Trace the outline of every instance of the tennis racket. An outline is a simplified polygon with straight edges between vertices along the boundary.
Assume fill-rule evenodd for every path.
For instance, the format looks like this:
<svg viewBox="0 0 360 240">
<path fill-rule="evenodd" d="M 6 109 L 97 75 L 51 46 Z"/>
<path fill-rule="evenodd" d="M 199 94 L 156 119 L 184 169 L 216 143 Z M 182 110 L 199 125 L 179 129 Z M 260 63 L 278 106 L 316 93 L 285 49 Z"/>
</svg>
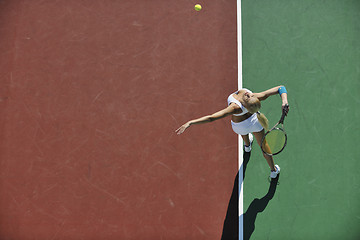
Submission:
<svg viewBox="0 0 360 240">
<path fill-rule="evenodd" d="M 273 156 L 278 154 L 283 151 L 287 143 L 287 135 L 284 129 L 284 120 L 288 110 L 289 106 L 290 105 L 285 105 L 283 108 L 282 115 L 279 121 L 275 126 L 265 133 L 264 137 L 262 139 L 261 144 L 261 148 L 264 153 L 270 156 Z"/>
</svg>

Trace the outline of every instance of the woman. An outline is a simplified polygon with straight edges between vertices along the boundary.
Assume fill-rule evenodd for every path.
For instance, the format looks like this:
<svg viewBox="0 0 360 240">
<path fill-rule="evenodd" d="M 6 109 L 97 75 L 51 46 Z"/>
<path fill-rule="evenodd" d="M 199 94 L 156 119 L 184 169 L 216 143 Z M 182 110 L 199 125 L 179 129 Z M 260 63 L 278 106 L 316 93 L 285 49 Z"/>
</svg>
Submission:
<svg viewBox="0 0 360 240">
<path fill-rule="evenodd" d="M 289 108 L 285 108 L 285 105 L 288 105 L 286 88 L 283 86 L 278 86 L 259 93 L 253 93 L 247 89 L 242 89 L 232 94 L 228 98 L 228 107 L 211 115 L 209 115 L 189 121 L 176 130 L 178 135 L 183 133 L 186 129 L 192 125 L 210 122 L 232 115 L 231 124 L 234 132 L 242 136 L 244 143 L 244 149 L 246 152 L 250 152 L 253 139 L 253 135 L 255 137 L 259 145 L 260 145 L 266 129 L 268 128 L 268 120 L 263 114 L 258 111 L 261 107 L 261 101 L 265 100 L 269 97 L 278 93 L 282 100 L 282 109 L 285 110 L 287 115 Z M 272 178 L 276 178 L 280 171 L 280 167 L 274 164 L 273 158 L 263 153 L 264 158 L 266 159 L 271 171 L 270 176 Z"/>
</svg>

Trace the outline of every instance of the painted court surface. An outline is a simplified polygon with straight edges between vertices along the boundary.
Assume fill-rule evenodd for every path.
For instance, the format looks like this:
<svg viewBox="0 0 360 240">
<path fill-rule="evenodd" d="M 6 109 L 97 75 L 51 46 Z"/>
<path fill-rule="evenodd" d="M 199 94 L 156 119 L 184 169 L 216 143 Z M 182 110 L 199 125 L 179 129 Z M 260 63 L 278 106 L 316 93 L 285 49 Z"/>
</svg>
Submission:
<svg viewBox="0 0 360 240">
<path fill-rule="evenodd" d="M 0 102 L 1 151 L 0 166 L 0 239 L 108 240 L 119 239 L 143 240 L 221 239 L 238 166 L 238 136 L 232 132 L 229 119 L 192 127 L 179 137 L 174 132 L 179 126 L 190 119 L 209 114 L 226 107 L 226 97 L 237 89 L 238 58 L 237 53 L 237 1 L 202 0 L 203 9 L 197 13 L 193 8 L 196 3 L 190 0 L 172 1 L 157 0 L 91 1 L 76 1 L 0 0 L 0 71 L 1 75 Z M 244 183 L 244 225 L 240 235 L 245 239 L 359 239 L 360 211 L 359 149 L 357 145 L 360 85 L 360 1 L 353 1 L 264 1 L 242 1 L 242 46 L 243 86 L 258 92 L 284 83 L 289 93 L 290 112 L 284 123 L 288 136 L 288 146 L 275 160 L 281 167 L 280 185 L 270 185 L 267 179 L 269 170 L 258 146 L 254 147 L 246 167 Z M 262 111 L 273 125 L 282 113 L 280 98 L 275 96 L 263 102 Z"/>
</svg>

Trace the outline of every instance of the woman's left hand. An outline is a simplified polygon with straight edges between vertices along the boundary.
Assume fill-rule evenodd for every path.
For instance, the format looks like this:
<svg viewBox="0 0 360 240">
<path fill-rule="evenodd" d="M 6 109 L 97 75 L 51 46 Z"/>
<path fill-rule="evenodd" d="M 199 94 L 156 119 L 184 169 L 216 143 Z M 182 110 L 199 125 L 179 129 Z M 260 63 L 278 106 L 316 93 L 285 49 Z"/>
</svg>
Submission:
<svg viewBox="0 0 360 240">
<path fill-rule="evenodd" d="M 190 128 L 190 123 L 188 122 L 184 124 L 179 128 L 175 131 L 178 135 L 182 134 L 189 126 Z"/>
</svg>

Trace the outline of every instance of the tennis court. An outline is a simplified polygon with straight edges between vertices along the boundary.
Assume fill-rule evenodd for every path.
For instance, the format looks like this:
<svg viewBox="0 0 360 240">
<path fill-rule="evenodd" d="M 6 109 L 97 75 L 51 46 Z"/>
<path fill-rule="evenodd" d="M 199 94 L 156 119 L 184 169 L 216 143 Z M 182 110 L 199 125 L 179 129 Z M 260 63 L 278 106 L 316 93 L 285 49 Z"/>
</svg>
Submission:
<svg viewBox="0 0 360 240">
<path fill-rule="evenodd" d="M 204 0 L 199 2 L 189 0 L 171 1 L 157 0 L 83 1 L 3 0 L 0 4 L 0 69 L 1 77 L 0 100 L 1 121 L 0 196 L 0 239 L 72 240 L 115 239 L 137 240 L 230 239 L 234 236 L 240 239 L 359 239 L 360 205 L 359 149 L 355 146 L 358 133 L 360 82 L 360 1 L 325 1 L 307 0 L 241 1 L 241 38 L 239 38 L 239 1 Z M 285 121 L 288 143 L 284 151 L 274 159 L 282 167 L 279 181 L 273 185 L 268 182 L 269 169 L 257 145 L 249 155 L 239 151 L 238 138 L 232 131 L 229 119 L 195 127 L 178 137 L 173 131 L 189 119 L 215 112 L 225 107 L 227 96 L 238 88 L 239 84 L 256 92 L 282 84 L 287 87 L 290 111 Z M 280 119 L 281 103 L 277 95 L 265 101 L 261 109 L 272 125 Z M 240 158 L 244 164 L 242 200 L 238 194 L 239 183 L 236 179 Z M 239 227 L 239 199 L 242 205 L 241 222 Z M 202 11 L 193 10 L 196 3 L 202 4 Z"/>
<path fill-rule="evenodd" d="M 359 118 L 360 74 L 359 68 L 360 56 L 360 28 L 360 1 L 242 1 L 243 31 L 243 82 L 251 89 L 265 89 L 279 83 L 287 85 L 289 94 L 290 112 L 285 122 L 288 139 L 287 148 L 275 160 L 281 167 L 280 183 L 273 198 L 269 202 L 263 212 L 259 212 L 255 220 L 255 229 L 250 239 L 358 239 L 360 235 L 359 227 L 360 221 L 360 178 L 358 173 L 360 152 L 355 145 L 359 129 L 357 122 Z M 244 212 L 256 198 L 261 199 L 270 189 L 264 177 L 268 171 L 259 151 L 253 151 L 247 170 L 244 188 Z M 275 98 L 264 104 L 263 111 L 273 123 L 277 122 L 280 114 L 277 105 L 279 100 Z"/>
</svg>

